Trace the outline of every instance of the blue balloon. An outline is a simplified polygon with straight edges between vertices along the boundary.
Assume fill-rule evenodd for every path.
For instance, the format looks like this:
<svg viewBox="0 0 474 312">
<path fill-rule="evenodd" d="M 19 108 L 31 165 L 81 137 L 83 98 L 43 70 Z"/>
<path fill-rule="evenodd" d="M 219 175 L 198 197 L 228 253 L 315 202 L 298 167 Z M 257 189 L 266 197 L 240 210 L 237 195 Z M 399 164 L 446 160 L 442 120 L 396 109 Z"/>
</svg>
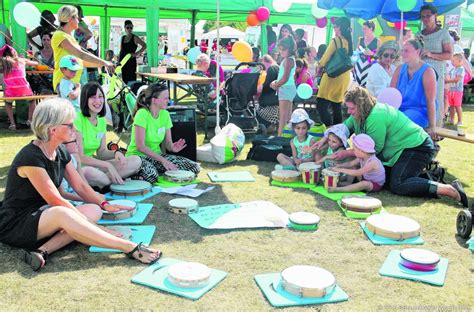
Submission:
<svg viewBox="0 0 474 312">
<path fill-rule="evenodd" d="M 313 92 L 313 91 L 312 87 L 309 84 L 305 83 L 301 83 L 297 88 L 297 95 L 302 99 L 308 99 L 312 96 Z"/>
<path fill-rule="evenodd" d="M 200 47 L 194 47 L 189 50 L 188 49 L 187 56 L 190 63 L 195 64 L 196 60 L 197 57 L 201 54 Z"/>
</svg>

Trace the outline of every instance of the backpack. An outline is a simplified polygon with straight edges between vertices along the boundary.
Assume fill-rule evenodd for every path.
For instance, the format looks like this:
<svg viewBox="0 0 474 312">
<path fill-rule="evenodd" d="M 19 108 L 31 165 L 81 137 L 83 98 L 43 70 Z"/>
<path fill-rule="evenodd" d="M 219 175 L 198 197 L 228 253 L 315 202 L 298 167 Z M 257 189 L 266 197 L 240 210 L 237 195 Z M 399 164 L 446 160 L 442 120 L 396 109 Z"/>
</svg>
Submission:
<svg viewBox="0 0 474 312">
<path fill-rule="evenodd" d="M 467 85 L 472 79 L 473 78 L 472 76 L 472 72 L 469 70 L 465 70 L 464 78 L 463 81 L 463 85 Z"/>
<path fill-rule="evenodd" d="M 340 47 L 338 47 L 335 38 L 333 40 L 336 46 L 336 50 L 328 62 L 325 67 L 326 74 L 331 78 L 334 78 L 352 69 L 353 67 L 350 56 L 348 55 L 346 50 L 343 46 L 341 37 L 339 39 L 340 43 Z"/>
</svg>

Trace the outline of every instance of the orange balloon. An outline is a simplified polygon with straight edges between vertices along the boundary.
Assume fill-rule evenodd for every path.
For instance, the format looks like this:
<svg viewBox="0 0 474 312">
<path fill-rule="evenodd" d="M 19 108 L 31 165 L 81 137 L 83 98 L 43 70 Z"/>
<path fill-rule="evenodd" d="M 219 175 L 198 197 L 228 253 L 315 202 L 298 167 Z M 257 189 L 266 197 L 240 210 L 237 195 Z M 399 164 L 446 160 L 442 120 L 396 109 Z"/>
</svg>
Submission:
<svg viewBox="0 0 474 312">
<path fill-rule="evenodd" d="M 240 62 L 251 62 L 252 60 L 252 55 L 253 55 L 251 46 L 246 42 L 244 41 L 238 41 L 233 44 L 232 49 L 232 55 Z"/>
<path fill-rule="evenodd" d="M 95 18 L 91 20 L 91 25 L 95 25 L 97 22 Z"/>
<path fill-rule="evenodd" d="M 259 22 L 257 15 L 253 13 L 250 13 L 247 17 L 247 24 L 250 26 L 256 26 L 260 23 Z"/>
<path fill-rule="evenodd" d="M 263 85 L 264 81 L 265 82 L 267 74 L 266 71 L 261 71 L 258 81 L 257 85 L 259 86 Z"/>
</svg>

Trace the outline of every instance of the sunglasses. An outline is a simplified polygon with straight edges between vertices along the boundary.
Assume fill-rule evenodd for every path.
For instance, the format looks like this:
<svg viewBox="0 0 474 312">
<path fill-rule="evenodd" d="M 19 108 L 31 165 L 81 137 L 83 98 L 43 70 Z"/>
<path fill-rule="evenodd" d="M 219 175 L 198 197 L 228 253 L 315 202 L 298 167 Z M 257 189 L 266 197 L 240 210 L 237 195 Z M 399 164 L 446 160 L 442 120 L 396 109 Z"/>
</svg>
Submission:
<svg viewBox="0 0 474 312">
<path fill-rule="evenodd" d="M 133 26 L 126 26 L 128 27 L 124 27 L 127 29 L 133 29 Z"/>
<path fill-rule="evenodd" d="M 67 126 L 71 131 L 74 127 L 74 124 L 72 123 L 68 123 L 70 124 L 62 124 L 60 125 Z"/>
<path fill-rule="evenodd" d="M 383 53 L 385 54 L 381 55 L 385 58 L 389 58 L 390 57 L 391 59 L 395 59 L 397 56 L 394 54 Z"/>
</svg>

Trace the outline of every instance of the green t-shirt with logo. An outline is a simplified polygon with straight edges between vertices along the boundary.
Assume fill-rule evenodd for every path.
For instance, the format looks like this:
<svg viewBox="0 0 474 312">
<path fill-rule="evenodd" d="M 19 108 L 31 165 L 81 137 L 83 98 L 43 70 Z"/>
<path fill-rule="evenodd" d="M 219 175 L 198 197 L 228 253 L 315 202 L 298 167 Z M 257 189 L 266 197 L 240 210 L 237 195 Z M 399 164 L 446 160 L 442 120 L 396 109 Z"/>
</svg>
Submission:
<svg viewBox="0 0 474 312">
<path fill-rule="evenodd" d="M 127 156 L 131 155 L 146 156 L 143 152 L 138 151 L 136 143 L 136 127 L 138 126 L 145 129 L 145 145 L 159 155 L 161 152 L 160 145 L 165 138 L 166 130 L 173 127 L 169 112 L 165 110 L 160 110 L 159 115 L 155 119 L 149 110 L 141 107 L 137 112 L 134 118 L 134 121 L 132 129 L 131 141 L 128 147 Z"/>
<path fill-rule="evenodd" d="M 106 134 L 106 121 L 105 117 L 97 117 L 97 126 L 95 126 L 89 121 L 88 117 L 84 117 L 82 113 L 78 113 L 74 122 L 77 131 L 81 133 L 83 138 L 83 144 L 84 154 L 88 156 L 93 156 L 100 146 L 103 138 Z"/>
</svg>

